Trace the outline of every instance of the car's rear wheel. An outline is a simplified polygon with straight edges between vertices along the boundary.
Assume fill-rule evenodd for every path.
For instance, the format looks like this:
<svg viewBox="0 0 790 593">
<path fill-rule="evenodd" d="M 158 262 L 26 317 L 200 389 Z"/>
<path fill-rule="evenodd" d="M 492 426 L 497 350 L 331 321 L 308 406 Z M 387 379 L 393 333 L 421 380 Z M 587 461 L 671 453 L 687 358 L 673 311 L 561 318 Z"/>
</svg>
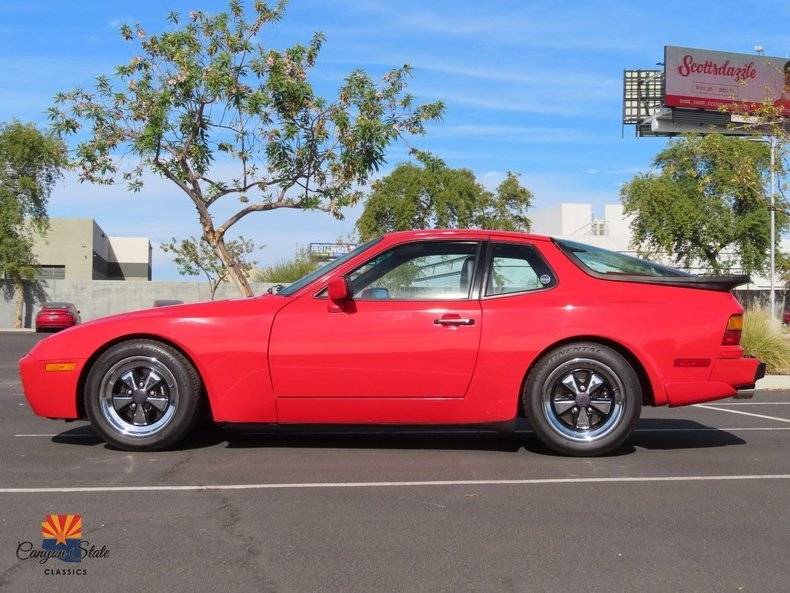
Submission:
<svg viewBox="0 0 790 593">
<path fill-rule="evenodd" d="M 620 353 L 604 345 L 592 342 L 579 342 L 564 345 L 550 352 L 538 361 L 527 377 L 522 398 L 526 414 L 540 440 L 548 447 L 563 454 L 579 456 L 593 456 L 608 453 L 622 445 L 632 432 L 640 415 L 642 398 L 640 382 L 633 368 Z"/>
<path fill-rule="evenodd" d="M 136 339 L 116 344 L 100 355 L 91 367 L 85 383 L 84 400 L 86 414 L 97 433 L 110 444 L 123 450 L 158 450 L 174 446 L 192 429 L 199 415 L 201 383 L 198 374 L 192 365 L 180 352 L 165 344 L 151 340 Z"/>
</svg>

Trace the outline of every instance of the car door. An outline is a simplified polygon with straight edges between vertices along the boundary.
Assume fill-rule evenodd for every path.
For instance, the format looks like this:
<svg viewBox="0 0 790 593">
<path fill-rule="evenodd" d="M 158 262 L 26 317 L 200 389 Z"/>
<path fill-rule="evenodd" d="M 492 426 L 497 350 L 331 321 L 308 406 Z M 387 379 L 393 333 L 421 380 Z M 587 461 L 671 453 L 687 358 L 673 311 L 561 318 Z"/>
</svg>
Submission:
<svg viewBox="0 0 790 593">
<path fill-rule="evenodd" d="M 475 241 L 442 241 L 411 241 L 386 250 L 346 275 L 352 299 L 348 308 L 332 311 L 324 290 L 295 299 L 278 313 L 273 323 L 269 351 L 272 384 L 276 398 L 355 398 L 358 402 L 368 398 L 464 398 L 474 369 L 480 339 L 481 311 L 475 285 L 480 281 L 479 267 L 481 244 Z"/>
</svg>

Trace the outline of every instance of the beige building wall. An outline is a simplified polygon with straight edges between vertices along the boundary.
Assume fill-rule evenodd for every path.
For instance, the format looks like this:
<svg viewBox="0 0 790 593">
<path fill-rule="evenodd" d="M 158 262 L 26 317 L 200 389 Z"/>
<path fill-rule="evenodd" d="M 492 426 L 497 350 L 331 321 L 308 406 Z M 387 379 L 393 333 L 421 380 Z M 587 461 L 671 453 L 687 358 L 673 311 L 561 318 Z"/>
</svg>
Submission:
<svg viewBox="0 0 790 593">
<path fill-rule="evenodd" d="M 91 280 L 93 276 L 93 258 L 94 224 L 93 220 L 88 218 L 51 218 L 48 232 L 43 236 L 35 236 L 33 251 L 40 265 L 44 267 L 65 266 L 65 279 L 82 280 Z"/>
<path fill-rule="evenodd" d="M 96 280 L 114 279 L 125 280 L 151 280 L 151 246 L 148 238 L 130 237 L 109 237 L 92 218 L 62 218 L 52 217 L 50 221 L 49 229 L 45 234 L 35 236 L 33 250 L 40 266 L 40 275 L 43 279 Z"/>
<path fill-rule="evenodd" d="M 133 237 L 108 237 L 108 256 L 107 261 L 117 262 L 120 271 L 126 280 L 150 280 L 151 252 L 151 244 L 147 238 Z"/>
</svg>

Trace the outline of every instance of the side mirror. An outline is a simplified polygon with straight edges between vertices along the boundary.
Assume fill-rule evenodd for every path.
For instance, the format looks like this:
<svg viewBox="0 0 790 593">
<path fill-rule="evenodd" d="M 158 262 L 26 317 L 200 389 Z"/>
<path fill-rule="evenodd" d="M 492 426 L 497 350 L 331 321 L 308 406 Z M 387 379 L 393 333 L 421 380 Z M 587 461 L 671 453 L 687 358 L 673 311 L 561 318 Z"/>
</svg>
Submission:
<svg viewBox="0 0 790 593">
<path fill-rule="evenodd" d="M 350 299 L 351 297 L 348 285 L 344 276 L 337 276 L 330 279 L 327 286 L 327 292 L 329 300 L 335 303 L 341 303 Z"/>
</svg>

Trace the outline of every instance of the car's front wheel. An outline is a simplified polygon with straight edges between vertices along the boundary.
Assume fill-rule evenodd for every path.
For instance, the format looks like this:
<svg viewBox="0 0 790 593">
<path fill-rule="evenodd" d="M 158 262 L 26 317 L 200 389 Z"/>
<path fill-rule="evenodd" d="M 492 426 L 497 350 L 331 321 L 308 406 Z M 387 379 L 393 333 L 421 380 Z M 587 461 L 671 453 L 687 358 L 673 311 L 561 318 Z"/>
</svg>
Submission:
<svg viewBox="0 0 790 593">
<path fill-rule="evenodd" d="M 604 345 L 592 342 L 578 342 L 561 346 L 541 358 L 530 372 L 525 383 L 523 399 L 526 414 L 540 440 L 552 450 L 565 454 L 579 456 L 593 456 L 607 453 L 622 445 L 632 432 L 640 415 L 642 398 L 640 382 L 633 368 L 620 353 Z"/>
<path fill-rule="evenodd" d="M 135 339 L 116 344 L 100 355 L 91 367 L 85 383 L 84 402 L 87 416 L 97 433 L 110 444 L 123 450 L 158 450 L 174 446 L 192 429 L 199 415 L 201 385 L 200 378 L 191 363 L 177 350 L 165 344 L 153 340 Z"/>
</svg>

